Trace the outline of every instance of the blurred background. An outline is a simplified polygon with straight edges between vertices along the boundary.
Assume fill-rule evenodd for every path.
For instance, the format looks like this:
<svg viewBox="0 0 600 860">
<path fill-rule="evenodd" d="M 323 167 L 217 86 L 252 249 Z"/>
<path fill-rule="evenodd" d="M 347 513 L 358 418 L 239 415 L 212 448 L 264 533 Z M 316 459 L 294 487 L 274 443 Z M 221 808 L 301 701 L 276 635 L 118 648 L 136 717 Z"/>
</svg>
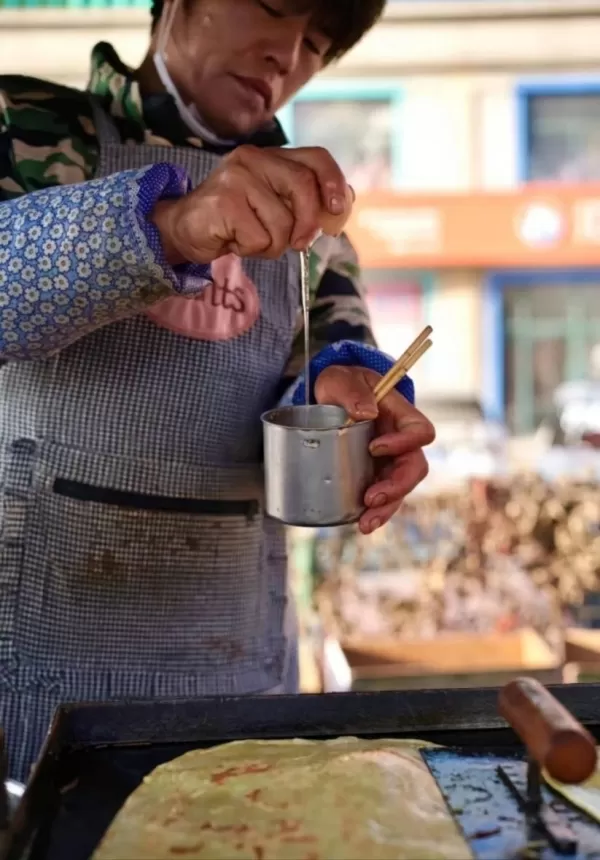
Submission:
<svg viewBox="0 0 600 860">
<path fill-rule="evenodd" d="M 593 0 L 389 0 L 385 19 L 354 51 L 312 83 L 280 115 L 293 145 L 325 145 L 339 161 L 359 196 L 349 231 L 361 257 L 375 332 L 383 349 L 397 356 L 427 322 L 434 326 L 434 346 L 414 373 L 420 406 L 437 425 L 438 439 L 429 452 L 431 475 L 391 525 L 367 539 L 350 530 L 290 533 L 290 552 L 301 615 L 304 690 L 486 684 L 523 670 L 547 680 L 575 681 L 600 676 L 600 174 L 600 3 Z M 0 0 L 0 73 L 22 73 L 85 87 L 90 48 L 101 39 L 113 43 L 126 63 L 137 64 L 145 49 L 149 23 L 148 3 L 122 0 Z"/>
</svg>

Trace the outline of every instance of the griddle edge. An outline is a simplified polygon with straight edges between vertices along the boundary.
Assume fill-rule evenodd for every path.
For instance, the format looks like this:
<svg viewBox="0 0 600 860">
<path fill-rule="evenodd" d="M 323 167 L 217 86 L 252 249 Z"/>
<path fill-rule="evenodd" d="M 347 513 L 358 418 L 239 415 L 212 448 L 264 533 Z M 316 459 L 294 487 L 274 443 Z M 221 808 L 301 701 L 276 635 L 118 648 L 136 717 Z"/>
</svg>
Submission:
<svg viewBox="0 0 600 860">
<path fill-rule="evenodd" d="M 190 749 L 236 740 L 292 737 L 316 739 L 348 735 L 398 737 L 413 737 L 482 753 L 494 751 L 512 755 L 521 752 L 516 737 L 497 713 L 497 688 L 482 688 L 289 696 L 210 697 L 205 699 L 63 705 L 57 712 L 8 837 L 0 852 L 0 860 L 88 860 L 103 831 L 134 787 L 155 766 Z M 552 692 L 600 741 L 600 684 L 550 686 Z M 77 778 L 78 786 L 62 796 L 60 788 Z"/>
</svg>

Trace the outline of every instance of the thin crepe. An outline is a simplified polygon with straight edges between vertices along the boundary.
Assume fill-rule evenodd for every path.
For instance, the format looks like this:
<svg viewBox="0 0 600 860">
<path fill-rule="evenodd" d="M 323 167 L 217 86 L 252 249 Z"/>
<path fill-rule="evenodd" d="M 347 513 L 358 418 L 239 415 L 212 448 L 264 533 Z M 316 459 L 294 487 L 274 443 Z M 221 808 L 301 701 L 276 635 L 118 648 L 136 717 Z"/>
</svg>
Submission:
<svg viewBox="0 0 600 860">
<path fill-rule="evenodd" d="M 343 739 L 322 742 L 301 740 L 243 741 L 193 752 L 158 767 L 129 798 L 112 823 L 92 860 L 204 860 L 355 860 L 359 857 L 381 860 L 465 860 L 473 855 L 451 816 L 436 783 L 419 754 L 420 741 Z"/>
</svg>

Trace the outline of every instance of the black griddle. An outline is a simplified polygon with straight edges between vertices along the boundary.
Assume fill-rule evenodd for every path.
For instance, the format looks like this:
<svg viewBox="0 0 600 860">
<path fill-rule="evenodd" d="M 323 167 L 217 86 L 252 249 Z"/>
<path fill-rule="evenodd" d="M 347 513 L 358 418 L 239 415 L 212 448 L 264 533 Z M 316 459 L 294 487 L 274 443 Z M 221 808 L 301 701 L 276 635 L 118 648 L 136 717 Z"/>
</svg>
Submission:
<svg viewBox="0 0 600 860">
<path fill-rule="evenodd" d="M 523 754 L 517 737 L 497 713 L 498 689 L 457 689 L 264 697 L 219 697 L 203 699 L 127 703 L 66 705 L 57 712 L 40 757 L 16 815 L 0 847 L 0 860 L 88 860 L 103 834 L 129 794 L 153 768 L 189 750 L 239 739 L 305 738 L 322 739 L 340 736 L 419 738 L 466 752 L 497 756 L 510 762 Z M 600 741 L 600 684 L 550 686 L 550 691 Z M 600 831 L 598 827 L 598 855 L 600 859 Z"/>
</svg>

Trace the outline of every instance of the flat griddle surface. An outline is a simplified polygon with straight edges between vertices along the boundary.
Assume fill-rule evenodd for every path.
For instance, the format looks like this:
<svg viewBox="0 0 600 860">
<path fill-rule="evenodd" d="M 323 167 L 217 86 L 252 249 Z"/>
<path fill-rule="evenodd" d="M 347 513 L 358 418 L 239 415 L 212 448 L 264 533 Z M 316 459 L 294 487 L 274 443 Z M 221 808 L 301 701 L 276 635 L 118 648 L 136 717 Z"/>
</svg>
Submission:
<svg viewBox="0 0 600 860">
<path fill-rule="evenodd" d="M 239 739 L 300 738 L 322 739 L 341 736 L 417 738 L 464 750 L 513 758 L 521 753 L 515 737 L 496 713 L 497 690 L 462 690 L 329 694 L 323 696 L 222 698 L 105 705 L 90 704 L 66 706 L 58 712 L 39 763 L 29 785 L 9 843 L 0 860 L 88 860 L 96 845 L 129 794 L 158 765 L 193 749 Z M 600 740 L 600 684 L 555 686 L 552 691 Z M 27 853 L 24 848 L 33 838 L 33 847 Z"/>
<path fill-rule="evenodd" d="M 464 836 L 477 860 L 497 860 L 501 858 L 523 858 L 523 849 L 530 835 L 535 842 L 536 836 L 528 831 L 525 815 L 512 794 L 502 782 L 497 772 L 499 766 L 511 765 L 525 785 L 527 766 L 524 761 L 508 760 L 506 756 L 482 754 L 464 756 L 453 749 L 425 749 L 422 754 Z M 600 827 L 596 822 L 558 796 L 547 787 L 543 786 L 544 809 L 556 813 L 556 821 L 568 828 L 578 843 L 575 851 L 567 855 L 559 853 L 551 844 L 546 844 L 534 860 L 600 860 Z"/>
</svg>

